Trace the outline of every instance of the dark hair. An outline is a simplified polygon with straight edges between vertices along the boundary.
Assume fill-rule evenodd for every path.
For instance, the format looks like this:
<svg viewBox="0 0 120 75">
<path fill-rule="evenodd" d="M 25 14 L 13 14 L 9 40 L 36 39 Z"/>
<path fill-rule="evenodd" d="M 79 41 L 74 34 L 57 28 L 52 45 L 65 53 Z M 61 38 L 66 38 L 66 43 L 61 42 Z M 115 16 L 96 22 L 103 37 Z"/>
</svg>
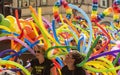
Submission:
<svg viewBox="0 0 120 75">
<path fill-rule="evenodd" d="M 75 42 L 75 39 L 73 39 L 69 42 Z"/>
<path fill-rule="evenodd" d="M 78 64 L 82 62 L 84 60 L 85 56 L 81 54 L 81 53 L 76 50 L 72 50 L 72 58 L 75 59 L 74 65 L 76 66 L 76 64 Z"/>
<path fill-rule="evenodd" d="M 101 44 L 102 44 L 102 40 L 98 40 L 98 43 Z"/>
</svg>

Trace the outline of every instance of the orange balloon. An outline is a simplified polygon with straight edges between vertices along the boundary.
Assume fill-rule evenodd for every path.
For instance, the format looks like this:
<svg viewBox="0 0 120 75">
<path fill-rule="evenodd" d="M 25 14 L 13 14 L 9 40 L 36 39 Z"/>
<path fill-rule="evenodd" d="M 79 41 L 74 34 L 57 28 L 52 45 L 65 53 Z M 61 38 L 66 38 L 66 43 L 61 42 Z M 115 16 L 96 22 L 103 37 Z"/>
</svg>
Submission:
<svg viewBox="0 0 120 75">
<path fill-rule="evenodd" d="M 26 35 L 32 39 L 33 40 L 35 40 L 36 36 L 32 28 L 33 27 L 31 27 L 28 25 L 26 25 L 24 29 L 25 29 L 26 33 Z"/>
</svg>

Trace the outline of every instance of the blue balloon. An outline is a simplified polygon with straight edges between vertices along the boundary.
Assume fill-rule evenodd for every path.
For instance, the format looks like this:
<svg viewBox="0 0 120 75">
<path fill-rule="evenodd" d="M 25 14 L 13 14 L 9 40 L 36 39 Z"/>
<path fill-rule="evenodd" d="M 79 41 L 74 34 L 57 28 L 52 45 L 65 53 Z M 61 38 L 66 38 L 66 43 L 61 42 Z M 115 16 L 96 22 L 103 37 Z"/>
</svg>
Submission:
<svg viewBox="0 0 120 75">
<path fill-rule="evenodd" d="M 56 59 L 62 68 L 64 66 L 63 61 L 59 58 L 57 57 Z"/>
<path fill-rule="evenodd" d="M 87 48 L 86 49 L 85 53 L 87 54 L 91 46 L 92 38 L 92 34 L 93 30 L 92 29 L 92 25 L 91 21 L 85 12 L 80 8 L 78 8 L 78 6 L 72 4 L 68 4 L 70 7 L 76 10 L 82 14 L 87 21 L 87 22 L 89 26 L 90 35 Z"/>
<path fill-rule="evenodd" d="M 12 33 L 13 32 L 9 32 L 5 30 L 1 30 L 2 33 L 11 34 L 15 34 L 13 35 L 18 36 L 20 35 L 14 32 Z"/>
<path fill-rule="evenodd" d="M 65 43 L 66 44 L 64 45 L 69 46 L 69 42 L 66 38 Z M 70 48 L 67 48 L 67 51 L 70 52 Z"/>
<path fill-rule="evenodd" d="M 78 51 L 83 53 L 84 51 L 85 53 L 86 48 L 85 44 L 86 46 L 86 36 L 83 34 L 82 33 L 78 41 L 78 46 L 77 47 Z M 81 48 L 80 49 L 80 44 L 83 40 L 83 43 L 82 50 L 80 50 Z"/>
<path fill-rule="evenodd" d="M 59 43 L 60 43 L 58 38 L 57 37 L 55 27 L 55 20 L 52 20 L 52 29 L 55 40 Z"/>
<path fill-rule="evenodd" d="M 28 50 L 28 48 L 24 48 L 22 49 L 18 52 L 17 52 L 14 54 L 9 55 L 1 59 L 5 60 L 8 60 L 13 57 L 17 55 L 19 55 L 20 57 L 20 55 Z M 37 41 L 32 44 L 31 43 L 31 47 L 33 47 L 40 42 L 38 41 L 40 40 Z"/>
</svg>

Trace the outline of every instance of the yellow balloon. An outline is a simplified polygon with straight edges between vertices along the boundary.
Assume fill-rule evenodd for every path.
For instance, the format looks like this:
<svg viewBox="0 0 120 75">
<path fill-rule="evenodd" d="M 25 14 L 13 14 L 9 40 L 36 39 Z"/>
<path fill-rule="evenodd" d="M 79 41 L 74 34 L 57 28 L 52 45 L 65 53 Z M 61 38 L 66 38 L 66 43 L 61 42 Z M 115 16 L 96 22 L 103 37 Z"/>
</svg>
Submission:
<svg viewBox="0 0 120 75">
<path fill-rule="evenodd" d="M 16 21 L 15 17 L 14 17 L 10 15 L 6 17 L 10 22 L 14 24 Z"/>
<path fill-rule="evenodd" d="M 5 31 L 11 32 L 11 31 L 8 27 L 0 25 L 0 29 L 7 30 Z"/>
<path fill-rule="evenodd" d="M 8 64 L 13 65 L 23 70 L 23 72 L 27 75 L 31 75 L 30 72 L 21 65 L 17 63 L 12 61 L 4 60 L 0 59 L 0 65 L 4 65 Z"/>
<path fill-rule="evenodd" d="M 83 67 L 91 71 L 97 72 L 101 72 L 102 74 L 106 75 L 106 73 L 110 75 L 113 74 L 113 75 L 117 75 L 116 70 L 112 63 L 113 62 L 111 62 L 108 60 L 104 58 L 99 58 L 96 60 L 87 62 Z M 92 67 L 93 66 L 95 67 Z M 107 70 L 108 69 L 110 70 Z"/>
<path fill-rule="evenodd" d="M 35 24 L 31 21 L 30 20 L 31 27 L 32 25 L 33 31 L 34 31 L 36 36 L 38 37 L 39 35 L 35 27 Z"/>
</svg>

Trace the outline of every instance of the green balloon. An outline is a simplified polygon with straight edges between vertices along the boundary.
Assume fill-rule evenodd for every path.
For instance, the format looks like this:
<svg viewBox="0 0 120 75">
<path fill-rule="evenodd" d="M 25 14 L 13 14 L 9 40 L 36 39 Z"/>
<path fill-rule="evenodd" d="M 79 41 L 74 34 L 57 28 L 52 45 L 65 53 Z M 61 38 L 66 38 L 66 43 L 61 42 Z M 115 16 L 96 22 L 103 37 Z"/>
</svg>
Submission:
<svg viewBox="0 0 120 75">
<path fill-rule="evenodd" d="M 9 34 L 3 33 L 0 32 L 0 37 L 2 37 L 7 35 Z"/>
<path fill-rule="evenodd" d="M 9 20 L 5 18 L 1 23 L 1 25 L 8 27 L 10 27 L 10 25 L 11 25 Z"/>
<path fill-rule="evenodd" d="M 0 16 L 0 24 L 4 19 L 4 17 L 1 13 Z"/>
</svg>

